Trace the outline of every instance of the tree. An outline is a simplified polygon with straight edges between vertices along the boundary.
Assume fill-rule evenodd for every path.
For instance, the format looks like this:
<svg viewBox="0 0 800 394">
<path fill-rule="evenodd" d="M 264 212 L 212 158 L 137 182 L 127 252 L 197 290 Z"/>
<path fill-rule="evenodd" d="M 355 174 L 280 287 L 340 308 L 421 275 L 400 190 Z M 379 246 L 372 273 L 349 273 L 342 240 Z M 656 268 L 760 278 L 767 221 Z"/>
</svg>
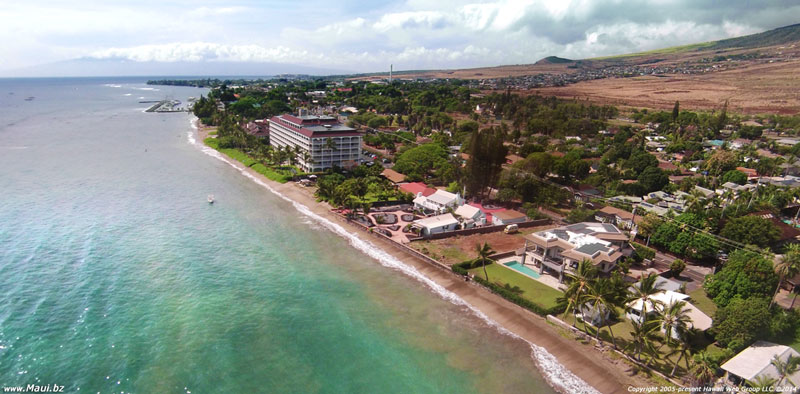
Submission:
<svg viewBox="0 0 800 394">
<path fill-rule="evenodd" d="M 665 306 L 660 310 L 658 312 L 658 319 L 665 334 L 665 340 L 668 345 L 672 345 L 675 339 L 674 336 L 681 338 L 683 337 L 691 322 L 689 315 L 690 310 L 686 307 L 686 302 L 682 301 L 677 301 Z"/>
<path fill-rule="evenodd" d="M 487 261 L 491 262 L 491 259 L 487 258 L 495 251 L 490 247 L 488 243 L 484 242 L 483 245 L 476 244 L 476 251 L 478 256 L 475 261 L 476 264 L 480 264 L 483 268 L 484 274 L 488 283 L 489 277 L 488 279 L 488 274 L 485 267 Z"/>
<path fill-rule="evenodd" d="M 766 298 L 751 297 L 746 299 L 736 297 L 728 303 L 725 307 L 718 309 L 714 317 L 712 328 L 716 338 L 719 343 L 735 352 L 739 351 L 753 343 L 757 339 L 766 337 L 769 332 L 770 322 L 769 304 Z"/>
<path fill-rule="evenodd" d="M 744 185 L 747 181 L 747 175 L 741 171 L 737 170 L 729 170 L 722 175 L 721 182 L 723 183 L 732 182 L 740 185 Z"/>
<path fill-rule="evenodd" d="M 670 265 L 670 270 L 672 277 L 677 278 L 679 277 L 682 272 L 686 267 L 686 263 L 683 260 L 679 259 L 675 259 Z"/>
<path fill-rule="evenodd" d="M 697 386 L 705 386 L 716 378 L 716 371 L 718 367 L 718 363 L 710 354 L 705 351 L 701 351 L 694 355 L 694 366 L 691 371 L 692 374 L 698 383 Z"/>
<path fill-rule="evenodd" d="M 563 297 L 567 302 L 567 306 L 565 310 L 565 318 L 568 313 L 572 312 L 574 316 L 578 308 L 582 307 L 586 301 L 589 291 L 589 285 L 593 282 L 597 275 L 597 271 L 591 261 L 583 259 L 573 273 L 566 273 L 566 276 L 570 279 L 570 283 L 564 293 Z M 584 327 L 585 329 L 585 320 Z"/>
<path fill-rule="evenodd" d="M 633 346 L 637 360 L 641 362 L 642 353 L 650 355 L 652 360 L 653 356 L 657 354 L 657 350 L 655 346 L 655 341 L 658 339 L 659 323 L 656 319 L 646 319 L 630 321 L 633 327 L 631 334 L 631 346 Z M 645 364 L 649 365 L 650 361 Z"/>
<path fill-rule="evenodd" d="M 750 250 L 738 249 L 730 254 L 728 260 L 721 270 L 705 279 L 704 287 L 709 297 L 713 299 L 716 305 L 724 308 L 733 298 L 740 298 L 745 299 L 751 297 L 767 299 L 771 296 L 778 282 L 778 275 L 774 272 L 772 260 L 759 253 Z"/>
<path fill-rule="evenodd" d="M 469 150 L 470 156 L 466 168 L 467 177 L 466 182 L 467 191 L 470 195 L 477 196 L 483 194 L 484 190 L 495 185 L 497 181 L 506 157 L 508 151 L 504 143 L 504 138 L 498 130 L 492 129 L 484 129 L 472 134 L 469 146 Z"/>
<path fill-rule="evenodd" d="M 586 303 L 590 304 L 593 311 L 597 313 L 603 313 L 603 311 L 608 311 L 609 315 L 608 319 L 616 318 L 616 307 L 623 305 L 624 299 L 623 292 L 619 291 L 620 287 L 615 283 L 613 279 L 602 278 L 592 282 L 587 283 L 589 288 L 586 297 Z M 611 337 L 614 348 L 617 348 L 615 337 L 611 328 L 612 324 L 605 324 Z M 622 281 L 622 277 L 618 276 L 619 280 L 622 284 L 623 291 L 627 285 Z M 600 327 L 597 327 L 596 334 L 596 339 L 599 340 Z"/>
<path fill-rule="evenodd" d="M 637 178 L 638 183 L 642 185 L 645 193 L 661 190 L 669 183 L 669 176 L 657 167 L 647 167 Z"/>
<path fill-rule="evenodd" d="M 789 244 L 784 254 L 781 258 L 775 265 L 775 272 L 779 277 L 779 281 L 774 294 L 771 300 L 770 306 L 774 305 L 775 299 L 782 284 L 786 278 L 791 278 L 800 273 L 800 244 Z M 794 301 L 797 297 L 795 292 L 790 309 L 793 307 Z"/>
<path fill-rule="evenodd" d="M 673 122 L 677 121 L 679 114 L 679 102 L 680 101 L 676 100 L 672 112 L 672 120 Z"/>
<path fill-rule="evenodd" d="M 780 238 L 780 230 L 768 219 L 758 216 L 742 216 L 731 220 L 727 222 L 720 233 L 721 236 L 743 244 L 754 245 L 762 248 L 770 246 Z"/>
<path fill-rule="evenodd" d="M 782 385 L 784 380 L 788 381 L 792 386 L 796 386 L 794 382 L 788 378 L 789 376 L 795 373 L 798 369 L 798 365 L 800 365 L 800 357 L 798 357 L 791 355 L 785 361 L 776 355 L 771 361 L 771 363 L 775 368 L 778 373 L 777 385 L 780 386 Z"/>
<path fill-rule="evenodd" d="M 431 170 L 447 163 L 448 154 L 442 145 L 435 143 L 429 143 L 410 148 L 401 152 L 397 157 L 394 168 L 397 171 L 404 174 L 411 179 L 418 180 L 422 180 Z"/>
</svg>

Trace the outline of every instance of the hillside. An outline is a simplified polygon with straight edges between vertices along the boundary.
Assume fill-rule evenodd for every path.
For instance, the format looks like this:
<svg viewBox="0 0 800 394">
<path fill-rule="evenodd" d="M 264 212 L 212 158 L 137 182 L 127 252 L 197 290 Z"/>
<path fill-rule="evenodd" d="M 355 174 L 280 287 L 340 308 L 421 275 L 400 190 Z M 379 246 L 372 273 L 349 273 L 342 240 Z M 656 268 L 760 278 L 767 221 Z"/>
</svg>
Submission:
<svg viewBox="0 0 800 394">
<path fill-rule="evenodd" d="M 800 31 L 800 23 L 756 34 L 717 41 L 700 43 L 645 52 L 581 60 L 573 60 L 552 56 L 540 60 L 534 64 L 405 73 L 401 78 L 454 78 L 481 81 L 474 84 L 486 90 L 510 88 L 523 94 L 535 93 L 568 98 L 577 98 L 599 103 L 652 108 L 671 109 L 676 100 L 691 108 L 712 110 L 721 108 L 726 99 L 730 101 L 729 108 L 738 112 L 795 114 L 800 112 Z M 386 77 L 379 75 L 358 79 L 373 79 Z"/>
</svg>

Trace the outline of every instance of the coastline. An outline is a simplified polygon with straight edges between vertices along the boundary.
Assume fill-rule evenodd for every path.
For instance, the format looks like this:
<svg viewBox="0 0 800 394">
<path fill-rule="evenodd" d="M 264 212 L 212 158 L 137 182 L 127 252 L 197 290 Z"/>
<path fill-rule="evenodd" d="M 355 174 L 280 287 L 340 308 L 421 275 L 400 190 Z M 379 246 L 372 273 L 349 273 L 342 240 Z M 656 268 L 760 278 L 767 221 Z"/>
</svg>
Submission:
<svg viewBox="0 0 800 394">
<path fill-rule="evenodd" d="M 291 203 L 300 211 L 307 214 L 341 236 L 349 239 L 351 245 L 379 261 L 382 265 L 399 270 L 425 283 L 441 296 L 449 299 L 456 304 L 462 304 L 500 331 L 527 341 L 531 346 L 532 356 L 536 361 L 543 376 L 554 389 L 561 392 L 586 392 L 619 393 L 628 392 L 629 387 L 643 387 L 653 385 L 642 376 L 636 375 L 630 366 L 605 352 L 598 351 L 593 345 L 581 343 L 573 339 L 561 329 L 551 325 L 542 317 L 534 314 L 471 282 L 466 282 L 453 273 L 434 266 L 394 245 L 390 241 L 371 236 L 332 212 L 329 204 L 317 202 L 310 190 L 291 182 L 283 184 L 271 180 L 231 158 L 205 145 L 203 141 L 214 128 L 199 125 L 195 117 L 192 121 L 195 137 L 190 134 L 189 139 L 205 153 L 222 159 L 242 173 Z M 388 260 L 393 260 L 405 266 L 400 267 Z"/>
</svg>

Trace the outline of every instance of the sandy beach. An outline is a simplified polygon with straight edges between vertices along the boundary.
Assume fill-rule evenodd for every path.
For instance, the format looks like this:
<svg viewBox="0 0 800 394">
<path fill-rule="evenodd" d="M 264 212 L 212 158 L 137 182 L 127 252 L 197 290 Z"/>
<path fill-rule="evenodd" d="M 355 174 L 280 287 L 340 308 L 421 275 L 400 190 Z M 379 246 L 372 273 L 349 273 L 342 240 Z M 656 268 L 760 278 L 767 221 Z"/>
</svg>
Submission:
<svg viewBox="0 0 800 394">
<path fill-rule="evenodd" d="M 304 205 L 312 212 L 343 227 L 353 235 L 364 241 L 376 246 L 405 264 L 412 267 L 425 276 L 459 297 L 503 328 L 535 345 L 533 354 L 545 372 L 550 368 L 541 356 L 544 352 L 537 354 L 535 346 L 543 347 L 571 372 L 602 393 L 627 393 L 629 387 L 646 387 L 654 385 L 645 376 L 639 375 L 628 365 L 608 351 L 601 351 L 591 344 L 585 344 L 574 339 L 564 330 L 547 323 L 545 319 L 510 302 L 474 283 L 464 281 L 460 276 L 435 266 L 396 246 L 390 241 L 370 235 L 332 212 L 330 206 L 325 203 L 318 203 L 313 196 L 311 188 L 306 188 L 293 183 L 281 184 L 270 180 L 231 158 L 226 158 L 235 166 L 260 180 L 279 193 L 297 203 Z M 200 144 L 214 128 L 198 126 L 197 131 L 197 143 Z M 544 374 L 559 391 L 568 392 L 567 388 L 558 386 L 558 377 L 549 377 Z"/>
</svg>

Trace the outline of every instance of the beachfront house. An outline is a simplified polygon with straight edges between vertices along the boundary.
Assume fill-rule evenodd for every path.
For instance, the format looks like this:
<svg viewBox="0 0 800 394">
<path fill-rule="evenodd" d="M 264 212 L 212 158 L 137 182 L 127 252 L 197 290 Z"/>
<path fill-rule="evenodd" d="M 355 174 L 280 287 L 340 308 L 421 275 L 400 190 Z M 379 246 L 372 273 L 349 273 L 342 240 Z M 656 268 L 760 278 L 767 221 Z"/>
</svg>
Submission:
<svg viewBox="0 0 800 394">
<path fill-rule="evenodd" d="M 465 204 L 458 207 L 455 211 L 455 215 L 460 217 L 463 221 L 464 227 L 465 229 L 474 227 L 478 226 L 482 226 L 486 224 L 486 216 L 484 212 L 479 208 L 468 204 Z"/>
<path fill-rule="evenodd" d="M 334 167 L 351 168 L 357 165 L 361 154 L 362 133 L 340 123 L 335 117 L 327 116 L 299 115 L 284 114 L 272 117 L 269 121 L 269 136 L 271 145 L 282 148 L 287 147 L 293 149 L 299 166 L 306 172 L 317 172 Z"/>
<path fill-rule="evenodd" d="M 493 213 L 493 225 L 506 225 L 526 222 L 527 218 L 526 214 L 513 210 L 504 210 Z"/>
<path fill-rule="evenodd" d="M 527 260 L 539 268 L 539 273 L 542 274 L 546 271 L 559 277 L 559 283 L 563 282 L 565 272 L 574 270 L 582 260 L 588 260 L 603 273 L 609 273 L 621 259 L 632 254 L 632 250 L 628 242 L 628 236 L 612 224 L 605 223 L 583 222 L 553 229 L 540 231 L 526 236 L 526 244 L 523 260 Z"/>
<path fill-rule="evenodd" d="M 712 319 L 707 315 L 692 304 L 688 295 L 669 290 L 663 290 L 650 297 L 647 301 L 640 299 L 632 301 L 626 305 L 626 317 L 630 320 L 640 322 L 647 316 L 654 318 L 661 312 L 668 308 L 673 304 L 681 301 L 685 302 L 685 309 L 690 320 L 689 328 L 693 328 L 703 331 L 708 330 L 712 324 Z M 672 330 L 672 335 L 675 339 L 679 339 L 680 333 L 676 330 Z M 665 327 L 661 327 L 662 332 L 666 331 Z"/>
<path fill-rule="evenodd" d="M 445 212 L 448 208 L 455 209 L 465 203 L 458 193 L 452 193 L 442 190 L 436 190 L 433 194 L 426 196 L 419 193 L 413 201 L 416 209 L 438 213 Z"/>
<path fill-rule="evenodd" d="M 450 213 L 430 217 L 416 220 L 412 224 L 412 228 L 419 230 L 419 234 L 425 237 L 435 234 L 456 230 L 460 222 Z"/>
<path fill-rule="evenodd" d="M 729 360 L 720 367 L 725 373 L 725 382 L 734 386 L 740 386 L 748 382 L 754 382 L 760 376 L 767 378 L 779 379 L 781 377 L 775 366 L 772 362 L 776 358 L 786 363 L 790 356 L 796 357 L 800 357 L 800 353 L 790 347 L 764 341 L 758 341 Z M 795 372 L 785 377 L 796 384 L 800 384 L 800 370 Z"/>
</svg>

